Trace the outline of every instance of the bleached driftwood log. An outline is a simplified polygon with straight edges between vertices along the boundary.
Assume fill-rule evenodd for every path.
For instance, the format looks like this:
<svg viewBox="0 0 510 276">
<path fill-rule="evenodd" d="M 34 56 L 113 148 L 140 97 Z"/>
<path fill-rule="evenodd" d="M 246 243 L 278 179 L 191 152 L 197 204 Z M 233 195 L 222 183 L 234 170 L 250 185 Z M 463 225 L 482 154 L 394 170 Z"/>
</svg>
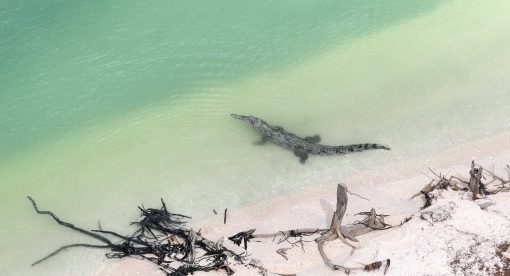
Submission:
<svg viewBox="0 0 510 276">
<path fill-rule="evenodd" d="M 282 238 L 278 241 L 284 241 L 291 237 L 302 237 L 317 234 L 321 235 L 315 240 L 317 244 L 319 252 L 325 264 L 333 270 L 343 270 L 347 272 L 354 270 L 363 270 L 367 271 L 379 269 L 384 265 L 386 271 L 390 264 L 390 260 L 378 261 L 366 265 L 354 266 L 347 266 L 335 264 L 329 259 L 324 250 L 324 246 L 326 242 L 339 239 L 345 244 L 354 249 L 357 247 L 348 241 L 359 242 L 355 237 L 368 233 L 375 230 L 384 230 L 392 227 L 384 222 L 384 215 L 378 215 L 373 207 L 370 212 L 360 213 L 368 216 L 361 221 L 352 225 L 342 226 L 342 221 L 346 211 L 348 201 L 347 192 L 347 187 L 343 184 L 338 184 L 337 189 L 337 199 L 336 210 L 333 215 L 331 225 L 329 229 L 297 229 L 264 234 L 255 234 L 255 229 L 251 229 L 247 231 L 241 232 L 228 238 L 238 245 L 244 244 L 246 250 L 248 242 L 252 239 L 263 238 L 274 238 L 279 236 Z"/>
<path fill-rule="evenodd" d="M 340 239 L 345 244 L 354 249 L 358 248 L 346 240 L 348 239 L 355 242 L 359 242 L 355 237 L 372 231 L 375 229 L 386 229 L 386 224 L 382 221 L 378 220 L 374 209 L 371 210 L 371 214 L 365 219 L 364 223 L 355 224 L 350 227 L 342 227 L 341 224 L 346 211 L 348 201 L 347 192 L 347 187 L 343 184 L 338 184 L 337 189 L 337 203 L 336 210 L 333 215 L 330 229 L 324 233 L 316 240 L 319 252 L 325 264 L 332 269 L 335 270 L 341 269 L 347 272 L 354 270 L 369 270 L 369 268 L 376 269 L 380 268 L 382 266 L 382 262 L 376 262 L 371 264 L 354 267 L 351 267 L 335 264 L 330 260 L 324 251 L 324 246 L 325 242 Z M 386 262 L 387 266 L 389 266 L 389 258 Z"/>
<path fill-rule="evenodd" d="M 473 194 L 473 199 L 477 199 L 479 196 L 479 194 L 484 195 L 484 187 L 481 181 L 481 180 L 483 176 L 483 168 L 479 167 L 476 167 L 475 164 L 474 160 L 472 160 L 470 172 L 469 171 L 470 177 L 469 184 L 468 186 L 470 190 Z"/>
</svg>

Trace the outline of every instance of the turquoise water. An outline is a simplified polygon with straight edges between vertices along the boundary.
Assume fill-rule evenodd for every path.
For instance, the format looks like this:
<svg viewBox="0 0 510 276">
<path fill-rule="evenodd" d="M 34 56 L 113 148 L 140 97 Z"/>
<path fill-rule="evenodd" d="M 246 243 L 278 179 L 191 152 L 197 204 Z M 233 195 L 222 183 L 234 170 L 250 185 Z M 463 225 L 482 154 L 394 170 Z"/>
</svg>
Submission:
<svg viewBox="0 0 510 276">
<path fill-rule="evenodd" d="M 32 269 L 30 263 L 59 245 L 84 239 L 57 227 L 48 220 L 34 216 L 24 196 L 30 194 L 45 208 L 49 208 L 81 225 L 94 227 L 100 218 L 104 227 L 116 229 L 135 218 L 137 204 L 157 204 L 160 196 L 166 198 L 172 208 L 199 218 L 210 215 L 213 209 L 234 208 L 289 192 L 334 183 L 341 177 L 385 163 L 404 160 L 510 129 L 504 108 L 509 95 L 510 34 L 507 30 L 510 5 L 503 0 L 469 4 L 458 1 L 295 1 L 291 4 L 279 1 L 223 1 L 212 3 L 161 1 L 138 2 L 114 1 L 1 1 L 0 6 L 0 181 L 0 235 L 10 238 L 0 240 L 0 275 L 89 275 L 100 262 L 101 253 L 79 250 L 59 256 L 45 264 Z M 258 139 L 254 132 L 230 118 L 229 113 L 253 114 L 305 136 L 319 133 L 327 144 L 376 142 L 391 145 L 393 152 L 369 152 L 343 157 L 311 158 L 306 167 L 301 166 L 293 154 L 272 146 L 256 147 L 251 144 Z"/>
<path fill-rule="evenodd" d="M 331 47 L 432 9 L 441 1 L 431 1 L 418 5 L 402 1 L 374 4 L 367 0 L 355 3 L 300 1 L 291 5 L 270 1 L 263 3 L 241 3 L 234 1 L 223 1 L 214 5 L 210 4 L 162 2 L 158 1 L 134 3 L 91 1 L 84 2 L 58 1 L 8 1 L 3 3 L 1 32 L 2 66 L 1 70 L 2 96 L 1 109 L 3 113 L 1 124 L 9 133 L 0 137 L 2 161 L 81 128 L 93 125 L 145 107 L 156 102 L 172 102 L 177 98 L 221 88 L 254 74 L 278 71 L 310 59 Z"/>
</svg>

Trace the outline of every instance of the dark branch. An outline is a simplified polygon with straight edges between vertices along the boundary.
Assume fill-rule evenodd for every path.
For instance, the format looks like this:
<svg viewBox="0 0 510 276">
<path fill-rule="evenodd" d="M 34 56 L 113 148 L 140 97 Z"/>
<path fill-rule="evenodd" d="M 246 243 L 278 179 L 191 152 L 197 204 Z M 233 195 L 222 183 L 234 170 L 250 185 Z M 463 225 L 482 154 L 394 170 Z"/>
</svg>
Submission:
<svg viewBox="0 0 510 276">
<path fill-rule="evenodd" d="M 39 214 L 48 215 L 52 217 L 55 221 L 61 225 L 72 229 L 86 235 L 98 240 L 108 245 L 112 246 L 113 244 L 111 241 L 104 237 L 98 234 L 83 229 L 75 226 L 73 224 L 60 220 L 53 212 L 49 211 L 40 211 L 35 201 L 29 196 L 27 196 L 36 212 Z"/>
</svg>

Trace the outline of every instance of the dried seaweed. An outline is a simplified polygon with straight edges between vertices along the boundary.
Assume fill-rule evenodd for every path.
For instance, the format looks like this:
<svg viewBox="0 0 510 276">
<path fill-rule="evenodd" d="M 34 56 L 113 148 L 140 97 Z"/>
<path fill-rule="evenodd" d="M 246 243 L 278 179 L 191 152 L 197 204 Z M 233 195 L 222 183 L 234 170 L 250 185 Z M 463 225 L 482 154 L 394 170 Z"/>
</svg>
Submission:
<svg viewBox="0 0 510 276">
<path fill-rule="evenodd" d="M 186 220 L 191 218 L 184 215 L 169 212 L 163 199 L 160 200 L 162 205 L 160 209 L 139 207 L 141 214 L 141 220 L 131 223 L 139 226 L 131 235 L 124 235 L 101 229 L 89 231 L 70 223 L 63 221 L 50 211 L 41 211 L 33 199 L 28 197 L 37 213 L 51 216 L 57 223 L 94 239 L 101 244 L 72 244 L 61 247 L 32 264 L 36 265 L 56 255 L 69 248 L 80 247 L 110 249 L 106 254 L 106 258 L 122 258 L 130 256 L 139 256 L 156 264 L 168 275 L 185 275 L 192 274 L 197 271 L 212 271 L 223 270 L 229 275 L 233 273 L 229 266 L 228 260 L 233 260 L 243 265 L 246 258 L 226 248 L 219 242 L 213 242 L 203 237 L 200 233 L 186 227 Z M 114 241 L 106 236 L 111 236 L 117 240 Z"/>
</svg>

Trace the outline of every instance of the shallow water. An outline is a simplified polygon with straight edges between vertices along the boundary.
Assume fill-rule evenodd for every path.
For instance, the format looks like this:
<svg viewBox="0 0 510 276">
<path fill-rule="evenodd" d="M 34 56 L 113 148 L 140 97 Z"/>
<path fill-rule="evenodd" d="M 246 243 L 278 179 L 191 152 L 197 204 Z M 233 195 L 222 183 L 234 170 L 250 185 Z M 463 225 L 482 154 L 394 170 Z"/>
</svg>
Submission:
<svg viewBox="0 0 510 276">
<path fill-rule="evenodd" d="M 122 3 L 47 1 L 5 1 L 0 4 L 0 128 L 1 236 L 0 275 L 90 275 L 100 263 L 101 253 L 82 250 L 67 252 L 35 268 L 29 268 L 30 263 L 62 244 L 86 240 L 33 213 L 24 196 L 32 195 L 43 209 L 52 209 L 62 217 L 93 229 L 100 219 L 103 227 L 118 230 L 136 218 L 138 204 L 155 205 L 162 196 L 172 209 L 199 218 L 211 215 L 213 209 L 234 208 L 286 193 L 339 182 L 342 177 L 386 163 L 404 161 L 422 154 L 431 154 L 452 146 L 510 129 L 506 108 L 510 97 L 510 35 L 508 31 L 510 4 L 504 1 L 488 1 L 474 4 L 457 1 L 393 1 L 379 2 L 297 1 L 291 5 L 272 1 L 245 3 L 230 1 L 208 4 L 162 2 Z M 272 146 L 255 146 L 256 132 L 229 117 L 230 112 L 255 115 L 303 136 L 321 134 L 324 144 L 341 144 L 375 142 L 391 146 L 393 151 L 369 151 L 359 154 L 322 158 L 312 156 L 304 167 L 291 152 Z"/>
</svg>

